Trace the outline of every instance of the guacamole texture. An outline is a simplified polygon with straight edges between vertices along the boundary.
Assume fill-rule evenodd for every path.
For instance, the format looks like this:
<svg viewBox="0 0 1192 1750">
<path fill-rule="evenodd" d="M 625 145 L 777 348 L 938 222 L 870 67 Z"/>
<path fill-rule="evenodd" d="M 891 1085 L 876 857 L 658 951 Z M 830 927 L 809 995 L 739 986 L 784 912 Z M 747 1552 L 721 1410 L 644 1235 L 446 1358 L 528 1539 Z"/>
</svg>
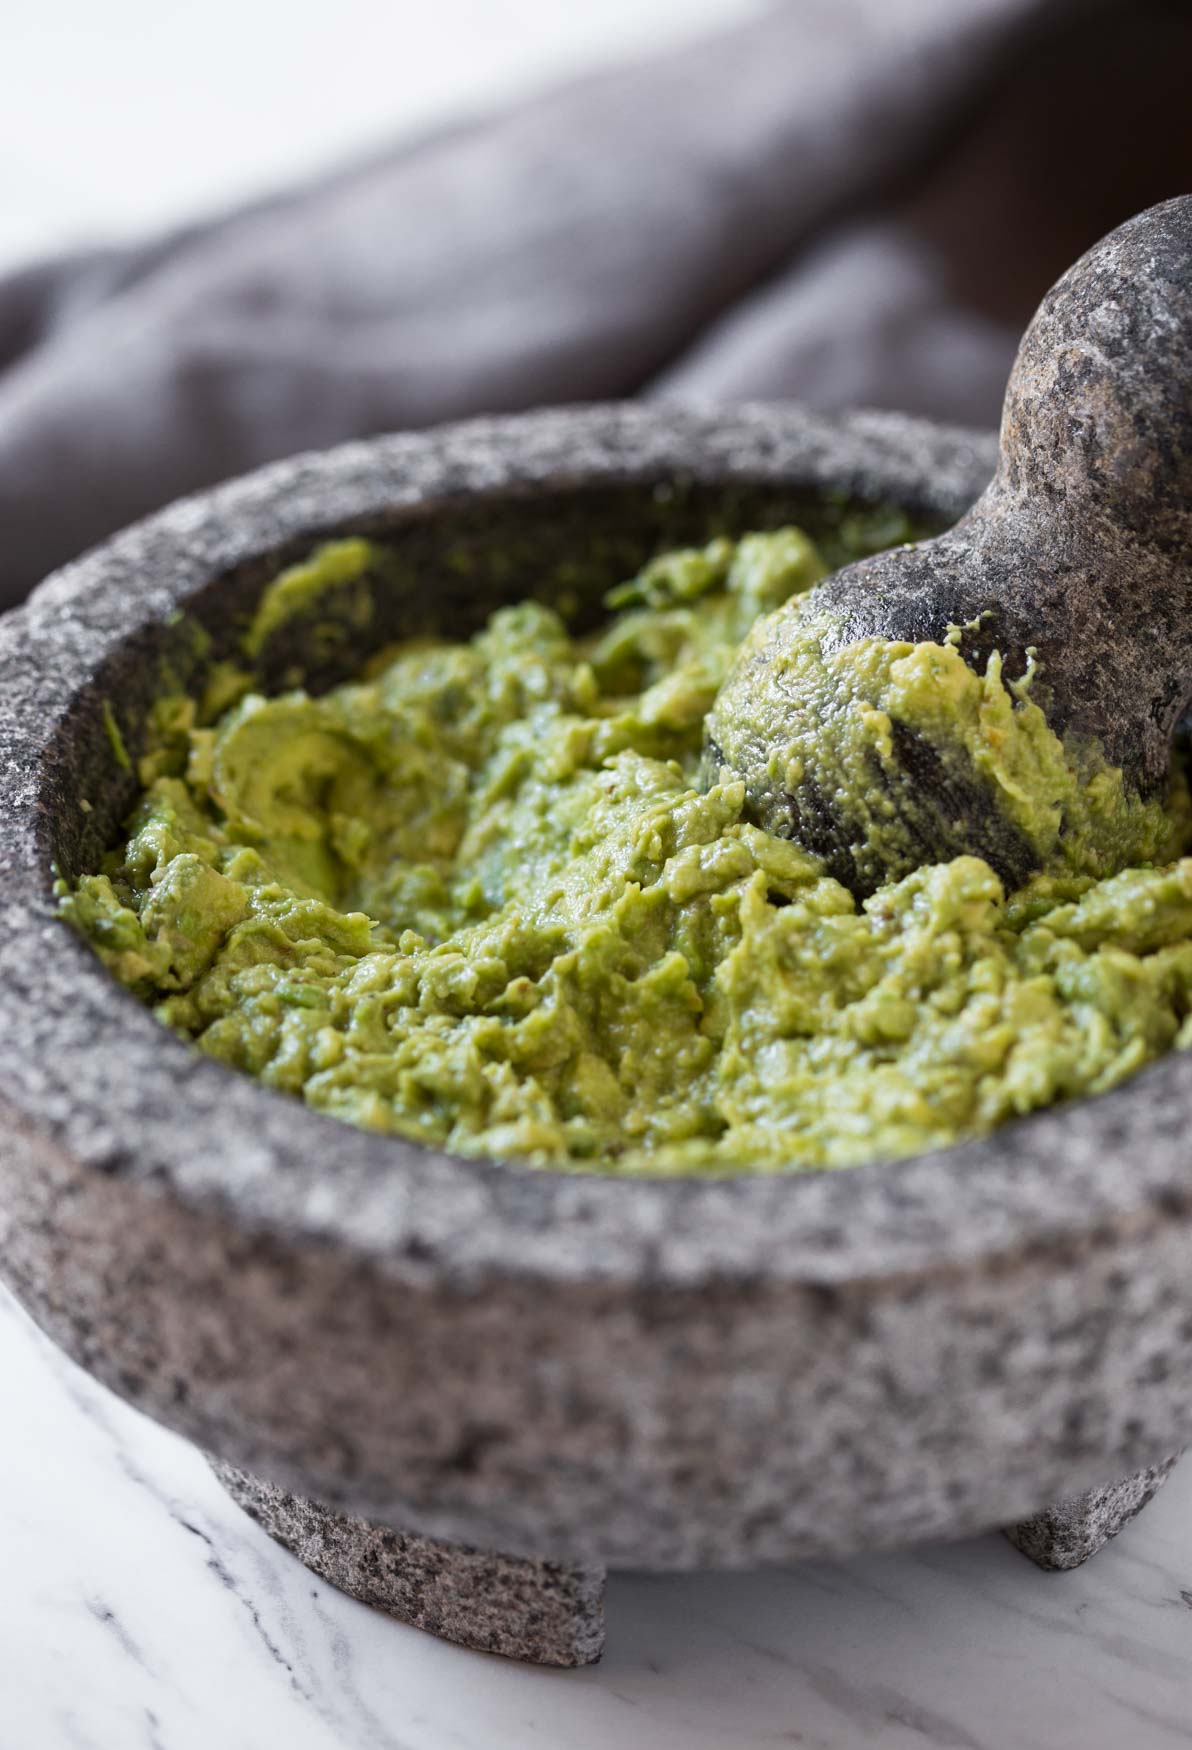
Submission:
<svg viewBox="0 0 1192 1750">
<path fill-rule="evenodd" d="M 328 1115 L 462 1154 L 621 1174 L 822 1170 L 944 1146 L 1056 1101 L 1108 1088 L 1192 1035 L 1192 866 L 1186 785 L 1174 775 L 1171 807 L 1132 812 L 1112 773 L 1075 771 L 1022 681 L 1006 682 L 995 660 L 980 677 L 961 660 L 961 628 L 935 646 L 858 648 L 825 678 L 809 645 L 807 686 L 828 688 L 879 757 L 891 710 L 953 723 L 1038 843 L 1042 872 L 1014 893 L 976 856 L 916 869 L 859 902 L 811 856 L 748 817 L 743 783 L 700 767 L 705 720 L 742 643 L 826 570 L 810 538 L 793 527 L 666 555 L 610 595 L 605 624 L 577 637 L 554 610 L 530 600 L 498 611 L 470 641 L 418 639 L 384 650 L 351 685 L 262 697 L 238 669 L 221 665 L 204 700 L 164 697 L 125 840 L 98 871 L 61 888 L 61 909 L 121 982 L 199 1049 Z M 287 614 L 364 574 L 375 557 L 366 541 L 337 541 L 277 580 L 245 636 L 246 660 Z"/>
<path fill-rule="evenodd" d="M 759 621 L 743 642 L 708 718 L 706 775 L 736 772 L 746 779 L 749 816 L 781 835 L 800 801 L 842 816 L 848 835 L 847 868 L 832 870 L 865 895 L 888 878 L 912 873 L 924 860 L 924 844 L 982 852 L 1007 877 L 998 849 L 1009 849 L 1019 880 L 1032 871 L 1105 875 L 1139 864 L 1171 861 L 1185 845 L 1187 821 L 1181 772 L 1163 800 L 1141 800 L 1093 741 L 1059 740 L 1032 692 L 1039 677 L 1033 652 L 1022 676 L 1008 677 L 996 649 L 978 673 L 961 648 L 979 624 L 943 628 L 941 642 L 912 643 L 868 637 L 841 644 L 833 618 L 819 612 L 813 598 L 797 598 Z M 908 745 L 913 759 L 930 749 L 929 772 L 907 773 Z"/>
</svg>

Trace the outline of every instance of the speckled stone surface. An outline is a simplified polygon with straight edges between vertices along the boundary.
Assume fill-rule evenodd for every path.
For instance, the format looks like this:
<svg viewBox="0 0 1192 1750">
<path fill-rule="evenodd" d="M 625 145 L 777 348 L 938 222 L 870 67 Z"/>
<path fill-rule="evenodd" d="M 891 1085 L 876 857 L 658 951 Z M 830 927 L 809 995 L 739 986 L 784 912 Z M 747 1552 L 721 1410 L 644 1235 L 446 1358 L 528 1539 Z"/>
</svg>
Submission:
<svg viewBox="0 0 1192 1750">
<path fill-rule="evenodd" d="M 485 422 L 300 458 L 162 512 L 55 576 L 0 631 L 0 1270 L 26 1306 L 66 1350 L 125 1397 L 230 1463 L 332 1508 L 451 1542 L 583 1565 L 747 1565 L 951 1535 L 1019 1521 L 1045 1504 L 1153 1464 L 1192 1434 L 1192 1058 L 1173 1055 L 1112 1094 L 1025 1121 L 947 1153 L 820 1176 L 624 1182 L 458 1160 L 338 1124 L 227 1070 L 164 1032 L 54 916 L 50 869 L 84 867 L 113 834 L 135 786 L 111 755 L 105 699 L 133 755 L 163 665 L 188 684 L 232 643 L 276 564 L 337 527 L 381 529 L 408 559 L 408 584 L 378 606 L 377 639 L 433 611 L 460 625 L 495 599 L 548 585 L 563 558 L 585 555 L 584 593 L 664 541 L 803 514 L 825 491 L 897 501 L 946 522 L 977 497 L 995 462 L 992 440 L 880 415 L 833 422 L 782 408 L 701 414 L 615 407 Z M 203 655 L 180 608 L 211 633 Z"/>
<path fill-rule="evenodd" d="M 354 1515 L 340 1514 L 216 1460 L 213 1471 L 235 1501 L 309 1568 L 338 1589 L 402 1621 L 470 1649 L 546 1665 L 573 1667 L 598 1661 L 604 1646 L 604 1570 L 507 1557 L 395 1531 Z"/>
<path fill-rule="evenodd" d="M 942 642 L 950 626 L 965 627 L 961 653 L 982 674 L 992 651 L 1001 653 L 1008 678 L 1026 673 L 1029 651 L 1040 669 L 1032 691 L 1059 735 L 1095 739 L 1139 794 L 1153 797 L 1167 782 L 1172 734 L 1192 691 L 1192 201 L 1189 194 L 1130 219 L 1077 261 L 1048 293 L 1023 338 L 1006 391 L 997 474 L 960 524 L 933 540 L 890 549 L 840 569 L 816 595 L 824 647 L 839 648 L 861 638 Z M 714 760 L 743 776 L 757 817 L 825 858 L 838 878 L 861 895 L 923 862 L 971 852 L 985 857 L 1011 886 L 1019 886 L 1035 866 L 1032 848 L 999 810 L 995 788 L 980 773 L 958 774 L 926 739 L 895 723 L 896 775 L 887 775 L 890 802 L 907 831 L 901 862 L 872 847 L 840 798 L 851 793 L 830 757 L 821 778 L 810 760 L 792 794 L 773 775 L 774 718 L 751 703 L 762 680 L 777 672 L 800 628 L 798 607 L 778 621 L 768 643 L 739 666 L 719 707 Z M 766 689 L 796 719 L 803 702 Z"/>
<path fill-rule="evenodd" d="M 233 1500 L 279 1543 L 314 1572 L 345 1593 L 408 1624 L 468 1648 L 537 1664 L 571 1667 L 597 1662 L 603 1652 L 605 1569 L 506 1556 L 398 1531 L 297 1495 L 214 1458 L 211 1468 Z M 1142 1511 L 1170 1474 L 1180 1455 L 1175 1454 L 1119 1482 L 1064 1499 L 1004 1531 L 1009 1541 L 1040 1568 L 1066 1572 L 1084 1564 Z"/>
<path fill-rule="evenodd" d="M 1179 1458 L 1178 1452 L 1118 1483 L 1064 1499 L 1005 1532 L 1010 1541 L 1040 1567 L 1065 1572 L 1083 1564 L 1140 1513 L 1169 1476 Z"/>
</svg>

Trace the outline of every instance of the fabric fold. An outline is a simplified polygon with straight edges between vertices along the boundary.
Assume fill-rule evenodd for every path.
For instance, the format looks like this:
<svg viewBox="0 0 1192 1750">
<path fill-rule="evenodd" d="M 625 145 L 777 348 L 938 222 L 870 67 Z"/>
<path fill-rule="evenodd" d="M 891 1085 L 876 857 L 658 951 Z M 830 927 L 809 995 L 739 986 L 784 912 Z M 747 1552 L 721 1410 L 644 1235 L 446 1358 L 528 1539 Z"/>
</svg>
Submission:
<svg viewBox="0 0 1192 1750">
<path fill-rule="evenodd" d="M 920 238 L 901 204 L 954 152 L 975 107 L 990 102 L 1045 28 L 1080 32 L 1100 8 L 1065 0 L 790 0 L 714 37 L 587 77 L 490 118 L 445 129 L 244 209 L 127 249 L 96 249 L 0 278 L 0 603 L 12 603 L 53 566 L 169 498 L 284 454 L 374 432 L 541 404 L 639 394 L 794 395 L 826 405 L 889 401 L 890 359 L 921 355 L 919 409 L 961 416 L 998 376 L 1014 317 L 956 315 L 938 240 Z"/>
</svg>

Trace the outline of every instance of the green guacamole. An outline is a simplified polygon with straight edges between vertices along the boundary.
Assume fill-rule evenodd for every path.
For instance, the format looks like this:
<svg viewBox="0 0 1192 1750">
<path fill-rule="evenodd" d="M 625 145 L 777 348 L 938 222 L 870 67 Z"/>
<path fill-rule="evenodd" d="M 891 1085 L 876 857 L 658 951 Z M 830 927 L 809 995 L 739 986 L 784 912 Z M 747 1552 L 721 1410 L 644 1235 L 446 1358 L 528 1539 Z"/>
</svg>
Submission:
<svg viewBox="0 0 1192 1750">
<path fill-rule="evenodd" d="M 922 861 L 921 841 L 893 795 L 902 776 L 898 732 L 934 750 L 936 793 L 947 783 L 978 788 L 983 816 L 997 817 L 1025 849 L 1024 867 L 1066 874 L 1108 875 L 1133 865 L 1171 861 L 1188 843 L 1187 792 L 1182 772 L 1176 772 L 1165 801 L 1141 800 L 1093 742 L 1060 741 L 1030 693 L 1036 677 L 1033 656 L 1025 676 L 1008 680 L 996 650 L 980 674 L 967 662 L 960 646 L 976 626 L 950 627 L 941 642 L 908 643 L 864 637 L 837 649 L 832 620 L 817 611 L 814 597 L 799 599 L 759 620 L 740 648 L 708 720 L 709 737 L 726 769 L 758 774 L 746 799 L 751 817 L 779 832 L 790 820 L 789 802 L 808 778 L 819 794 L 847 798 L 853 865 L 867 888 L 887 873 L 910 874 Z"/>
<path fill-rule="evenodd" d="M 916 870 L 860 904 L 810 856 L 746 818 L 744 786 L 726 773 L 703 789 L 698 776 L 705 718 L 741 644 L 762 617 L 810 587 L 826 569 L 808 536 L 793 528 L 661 557 L 612 595 L 603 628 L 576 638 L 556 612 L 533 601 L 502 609 L 468 642 L 423 639 L 388 648 L 358 679 L 315 698 L 300 690 L 263 698 L 236 669 L 218 668 L 207 700 L 164 698 L 125 844 L 61 895 L 62 910 L 119 979 L 199 1049 L 328 1115 L 460 1153 L 623 1174 L 818 1170 L 943 1146 L 1055 1101 L 1110 1087 L 1192 1034 L 1192 864 L 1186 786 L 1175 777 L 1170 809 L 1131 810 L 1114 773 L 1077 774 L 1024 685 L 968 669 L 956 644 L 863 647 L 833 658 L 832 690 L 878 755 L 892 709 L 917 722 L 947 718 L 1039 844 L 1045 872 L 1014 894 L 975 856 Z M 364 541 L 335 542 L 275 583 L 245 641 L 246 655 L 326 586 L 349 587 L 377 557 Z M 807 686 L 824 687 L 810 654 Z"/>
</svg>

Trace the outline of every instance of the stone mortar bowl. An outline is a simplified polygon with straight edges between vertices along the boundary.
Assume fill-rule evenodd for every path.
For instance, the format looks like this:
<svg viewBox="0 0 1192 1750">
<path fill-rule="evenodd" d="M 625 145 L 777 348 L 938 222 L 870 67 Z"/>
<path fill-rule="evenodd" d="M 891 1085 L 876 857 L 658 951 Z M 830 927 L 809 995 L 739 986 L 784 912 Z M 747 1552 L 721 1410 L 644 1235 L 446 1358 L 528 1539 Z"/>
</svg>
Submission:
<svg viewBox="0 0 1192 1750">
<path fill-rule="evenodd" d="M 80 1363 L 126 1399 L 205 1447 L 236 1496 L 318 1571 L 370 1601 L 467 1643 L 566 1664 L 598 1652 L 601 1568 L 759 1565 L 968 1533 L 1062 1506 L 1018 1534 L 1044 1561 L 1074 1562 L 1143 1501 L 1192 1426 L 1192 1055 L 1172 1055 L 1110 1094 L 1035 1116 L 948 1152 L 821 1175 L 629 1182 L 457 1159 L 337 1123 L 226 1069 L 165 1032 L 55 916 L 51 872 L 88 869 L 114 838 L 137 786 L 113 755 L 109 713 L 135 756 L 164 665 L 189 686 L 235 642 L 276 569 L 333 531 L 372 531 L 394 544 L 408 574 L 322 681 L 350 672 L 370 646 L 417 627 L 472 628 L 499 599 L 562 588 L 587 605 L 656 549 L 720 531 L 838 517 L 840 500 L 905 506 L 928 528 L 953 521 L 987 482 L 995 442 L 888 415 L 829 420 L 788 408 L 700 414 L 612 407 L 479 422 L 302 456 L 168 508 L 61 571 L 0 625 L 0 1269 L 34 1318 Z M 1144 1475 L 1074 1502 L 1075 1493 L 1140 1470 Z M 202 656 L 188 620 L 212 634 Z"/>
</svg>

